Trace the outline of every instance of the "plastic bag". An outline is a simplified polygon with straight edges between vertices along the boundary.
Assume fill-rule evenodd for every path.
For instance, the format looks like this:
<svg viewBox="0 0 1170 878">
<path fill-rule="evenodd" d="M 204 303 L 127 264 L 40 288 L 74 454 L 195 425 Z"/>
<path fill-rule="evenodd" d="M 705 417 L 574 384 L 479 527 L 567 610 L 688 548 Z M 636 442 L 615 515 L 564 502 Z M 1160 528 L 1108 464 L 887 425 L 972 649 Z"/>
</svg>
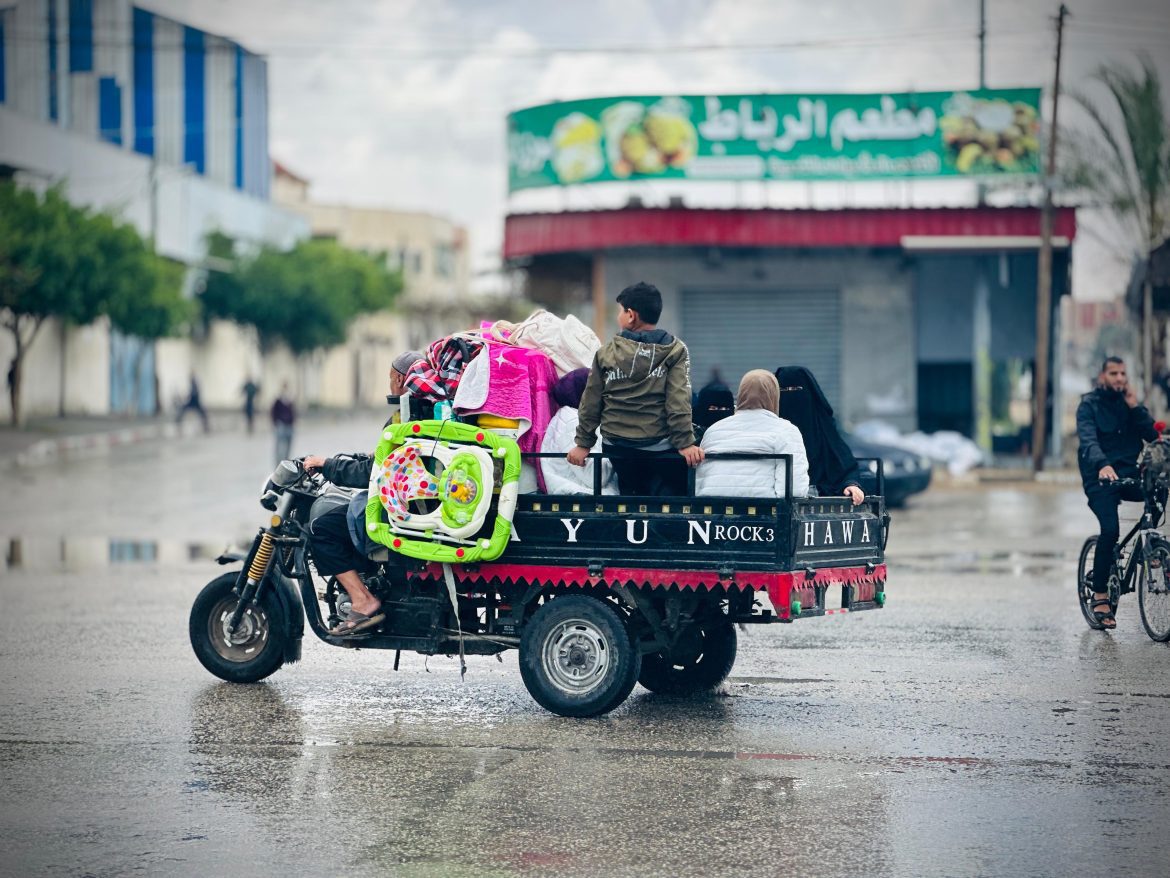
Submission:
<svg viewBox="0 0 1170 878">
<path fill-rule="evenodd" d="M 600 341 L 594 332 L 572 314 L 563 319 L 546 310 L 540 309 L 518 324 L 503 320 L 497 321 L 488 328 L 485 334 L 494 339 L 543 352 L 553 363 L 559 377 L 575 369 L 591 367 L 595 356 L 600 347 Z"/>
</svg>

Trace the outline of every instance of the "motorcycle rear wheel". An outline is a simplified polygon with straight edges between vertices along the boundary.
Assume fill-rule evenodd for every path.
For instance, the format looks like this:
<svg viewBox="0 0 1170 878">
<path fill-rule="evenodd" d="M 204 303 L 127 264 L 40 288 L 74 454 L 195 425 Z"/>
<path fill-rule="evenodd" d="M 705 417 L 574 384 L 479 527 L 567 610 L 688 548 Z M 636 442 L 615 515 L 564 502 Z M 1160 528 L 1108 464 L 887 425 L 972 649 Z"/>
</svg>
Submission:
<svg viewBox="0 0 1170 878">
<path fill-rule="evenodd" d="M 266 590 L 256 604 L 245 611 L 234 634 L 228 635 L 227 626 L 238 599 L 233 590 L 238 574 L 228 573 L 213 580 L 204 587 L 193 604 L 189 621 L 189 635 L 193 649 L 200 663 L 212 674 L 228 682 L 251 683 L 264 679 L 280 668 L 284 661 L 288 627 L 282 605 L 271 590 Z"/>
</svg>

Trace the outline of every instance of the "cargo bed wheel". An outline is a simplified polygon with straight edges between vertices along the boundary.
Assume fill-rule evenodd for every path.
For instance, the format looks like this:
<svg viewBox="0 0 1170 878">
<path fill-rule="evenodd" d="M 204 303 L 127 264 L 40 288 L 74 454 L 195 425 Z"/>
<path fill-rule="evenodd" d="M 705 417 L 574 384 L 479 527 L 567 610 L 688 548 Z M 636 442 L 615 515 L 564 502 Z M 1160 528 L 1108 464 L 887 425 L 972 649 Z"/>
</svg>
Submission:
<svg viewBox="0 0 1170 878">
<path fill-rule="evenodd" d="M 529 692 L 536 701 L 551 712 L 570 717 L 595 716 L 613 709 L 626 699 L 634 687 L 641 665 L 641 657 L 634 646 L 624 620 L 612 606 L 602 600 L 582 595 L 562 595 L 552 599 L 538 609 L 524 628 L 519 653 L 521 675 Z"/>
<path fill-rule="evenodd" d="M 671 652 L 644 655 L 639 682 L 650 691 L 666 694 L 686 695 L 713 690 L 730 674 L 737 654 L 737 636 L 733 624 L 723 617 L 694 623 L 682 632 Z"/>
</svg>

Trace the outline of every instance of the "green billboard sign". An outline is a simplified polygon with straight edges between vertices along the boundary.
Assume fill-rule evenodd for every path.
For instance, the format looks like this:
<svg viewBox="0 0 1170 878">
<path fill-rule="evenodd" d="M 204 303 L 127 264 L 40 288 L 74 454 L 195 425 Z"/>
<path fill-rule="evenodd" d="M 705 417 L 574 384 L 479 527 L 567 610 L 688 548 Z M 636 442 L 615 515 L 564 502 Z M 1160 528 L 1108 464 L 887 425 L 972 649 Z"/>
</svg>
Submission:
<svg viewBox="0 0 1170 878">
<path fill-rule="evenodd" d="M 1034 175 L 1040 171 L 1040 88 L 915 93 L 611 97 L 546 104 L 517 111 L 508 116 L 509 190 L 637 179 L 738 180 L 848 180 L 890 178 Z"/>
</svg>

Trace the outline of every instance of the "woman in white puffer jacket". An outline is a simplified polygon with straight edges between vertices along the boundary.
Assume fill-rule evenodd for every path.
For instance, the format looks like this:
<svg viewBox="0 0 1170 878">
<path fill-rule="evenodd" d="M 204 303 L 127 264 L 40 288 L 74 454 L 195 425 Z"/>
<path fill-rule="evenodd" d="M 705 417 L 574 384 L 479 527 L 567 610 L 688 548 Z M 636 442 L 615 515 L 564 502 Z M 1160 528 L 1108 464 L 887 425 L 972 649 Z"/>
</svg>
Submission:
<svg viewBox="0 0 1170 878">
<path fill-rule="evenodd" d="M 793 496 L 806 497 L 809 491 L 809 466 L 802 436 L 798 428 L 777 414 L 779 405 L 779 385 L 775 376 L 767 370 L 753 370 L 745 374 L 739 386 L 735 414 L 712 425 L 703 436 L 701 447 L 706 454 L 733 453 L 792 454 Z M 736 460 L 709 459 L 702 463 L 696 473 L 696 495 L 746 497 L 785 497 L 785 463 L 784 459 Z"/>
</svg>

